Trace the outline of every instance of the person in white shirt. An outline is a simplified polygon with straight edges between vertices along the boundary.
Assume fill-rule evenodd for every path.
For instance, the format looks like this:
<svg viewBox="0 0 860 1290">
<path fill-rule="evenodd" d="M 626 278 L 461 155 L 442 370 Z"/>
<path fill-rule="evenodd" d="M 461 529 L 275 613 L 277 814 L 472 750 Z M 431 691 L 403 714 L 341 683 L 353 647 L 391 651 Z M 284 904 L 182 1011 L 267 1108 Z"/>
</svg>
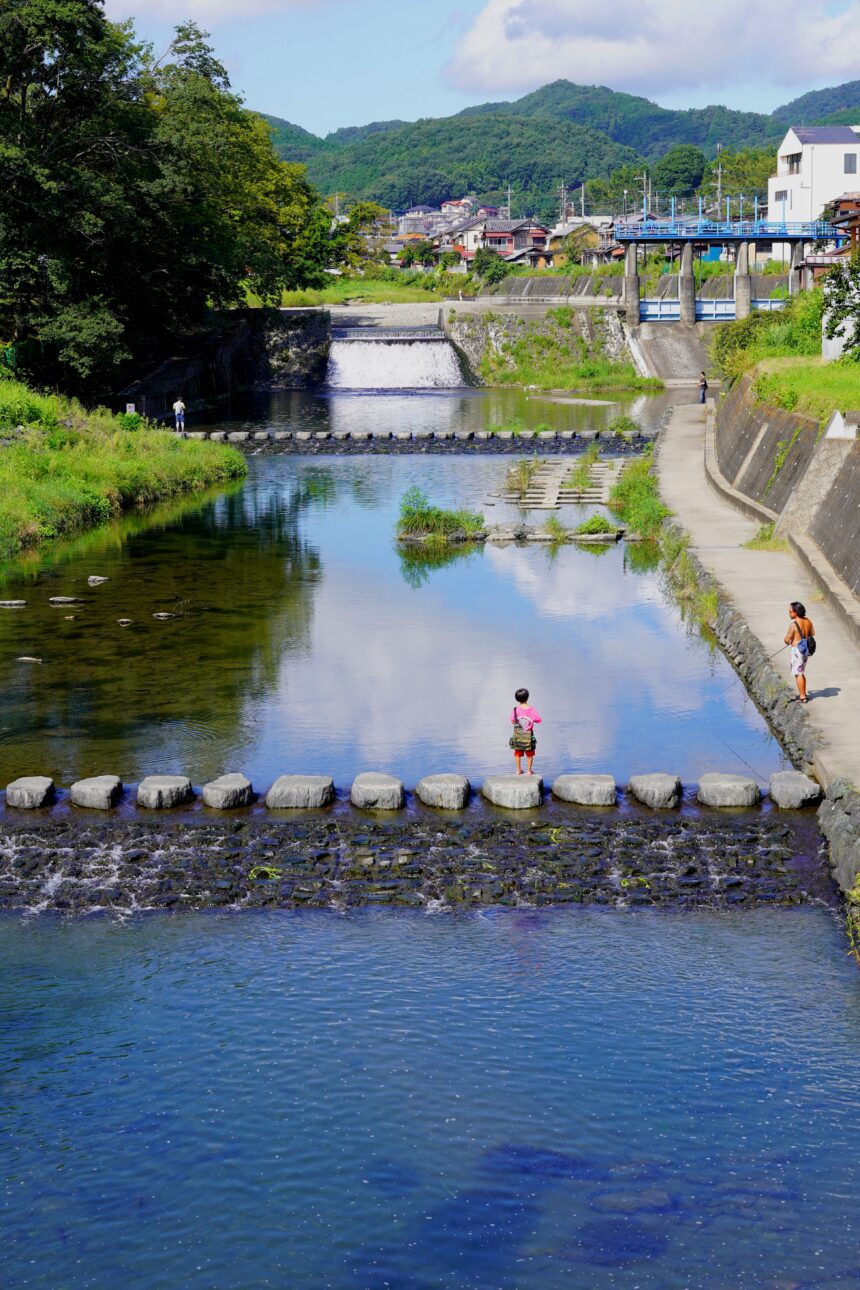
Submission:
<svg viewBox="0 0 860 1290">
<path fill-rule="evenodd" d="M 185 415 L 186 407 L 180 395 L 172 405 L 175 418 L 175 426 L 176 430 L 184 429 L 185 421 Z"/>
</svg>

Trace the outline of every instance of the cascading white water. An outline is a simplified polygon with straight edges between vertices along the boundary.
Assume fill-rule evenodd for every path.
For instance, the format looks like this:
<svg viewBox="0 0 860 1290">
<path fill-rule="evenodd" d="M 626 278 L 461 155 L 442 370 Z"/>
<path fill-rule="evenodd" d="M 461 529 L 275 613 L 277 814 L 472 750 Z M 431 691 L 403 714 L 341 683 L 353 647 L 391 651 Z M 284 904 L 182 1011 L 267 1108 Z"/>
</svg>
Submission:
<svg viewBox="0 0 860 1290">
<path fill-rule="evenodd" d="M 461 387 L 464 382 L 456 353 L 448 341 L 441 338 L 437 340 L 406 341 L 396 340 L 333 340 L 329 354 L 327 380 L 328 386 L 344 389 L 416 389 Z"/>
</svg>

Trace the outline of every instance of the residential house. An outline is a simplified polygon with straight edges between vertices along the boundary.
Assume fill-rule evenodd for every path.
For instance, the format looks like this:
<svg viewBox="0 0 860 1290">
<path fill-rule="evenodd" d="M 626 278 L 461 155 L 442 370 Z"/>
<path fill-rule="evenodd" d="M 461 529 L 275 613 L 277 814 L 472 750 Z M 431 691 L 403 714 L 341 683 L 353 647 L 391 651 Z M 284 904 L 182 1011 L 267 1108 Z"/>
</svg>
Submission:
<svg viewBox="0 0 860 1290">
<path fill-rule="evenodd" d="M 860 174 L 860 125 L 856 126 L 795 126 L 790 128 L 778 150 L 777 174 L 768 181 L 768 215 L 770 220 L 785 220 L 793 223 L 819 219 L 825 207 L 846 190 L 851 178 Z"/>
<path fill-rule="evenodd" d="M 496 218 L 476 217 L 449 232 L 450 248 L 458 251 L 465 260 L 471 260 L 478 249 L 489 248 L 507 260 L 519 252 L 537 251 L 546 252 L 547 246 L 548 230 L 531 219 L 509 220 Z M 442 249 L 449 249 L 443 245 Z"/>
<path fill-rule="evenodd" d="M 860 250 L 860 192 L 849 192 L 841 195 L 827 206 L 825 213 L 827 217 L 843 239 L 838 246 L 832 246 L 822 250 L 814 250 L 807 253 L 804 264 L 807 270 L 811 270 L 814 280 L 820 278 L 832 267 Z"/>
</svg>

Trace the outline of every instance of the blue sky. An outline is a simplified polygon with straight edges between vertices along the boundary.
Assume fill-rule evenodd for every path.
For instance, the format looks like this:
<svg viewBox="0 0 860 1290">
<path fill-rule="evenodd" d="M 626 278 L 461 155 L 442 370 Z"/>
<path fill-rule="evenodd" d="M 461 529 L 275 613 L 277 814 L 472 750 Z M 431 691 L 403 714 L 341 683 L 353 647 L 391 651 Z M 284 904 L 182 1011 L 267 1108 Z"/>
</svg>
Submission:
<svg viewBox="0 0 860 1290">
<path fill-rule="evenodd" d="M 172 23 L 191 16 L 212 33 L 214 46 L 250 107 L 288 119 L 318 134 L 374 120 L 447 115 L 475 102 L 516 97 L 559 77 L 636 92 L 673 108 L 721 102 L 733 107 L 767 111 L 809 89 L 856 78 L 860 64 L 860 7 L 855 0 L 780 0 L 779 8 L 742 0 L 619 0 L 596 6 L 593 0 L 441 0 L 421 6 L 390 0 L 179 0 L 106 0 L 110 17 L 133 16 L 137 29 L 160 49 L 168 44 Z"/>
</svg>

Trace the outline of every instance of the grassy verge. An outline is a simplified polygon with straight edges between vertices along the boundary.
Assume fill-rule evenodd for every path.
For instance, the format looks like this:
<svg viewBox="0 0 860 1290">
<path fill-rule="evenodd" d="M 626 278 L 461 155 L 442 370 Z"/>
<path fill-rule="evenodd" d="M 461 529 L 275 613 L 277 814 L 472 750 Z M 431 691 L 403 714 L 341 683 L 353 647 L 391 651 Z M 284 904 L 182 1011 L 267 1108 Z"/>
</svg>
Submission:
<svg viewBox="0 0 860 1290">
<path fill-rule="evenodd" d="M 746 549 L 762 551 L 789 551 L 788 542 L 782 538 L 774 536 L 774 522 L 760 526 L 754 537 L 743 544 Z"/>
<path fill-rule="evenodd" d="M 849 362 L 825 362 L 821 357 L 804 356 L 768 359 L 758 365 L 753 381 L 753 392 L 759 401 L 813 418 L 824 426 L 836 408 L 844 410 L 860 408 L 860 364 Z"/>
<path fill-rule="evenodd" d="M 464 534 L 467 538 L 479 532 L 484 527 L 484 518 L 482 514 L 461 510 L 448 510 L 432 505 L 424 492 L 414 486 L 406 492 L 401 500 L 400 512 L 397 524 L 397 536 L 401 538 L 414 537 L 425 537 L 445 542 L 454 535 Z"/>
<path fill-rule="evenodd" d="M 241 478 L 247 469 L 241 454 L 227 446 L 179 439 L 169 432 L 149 430 L 139 417 L 115 416 L 105 409 L 88 412 L 77 403 L 59 396 L 37 393 L 16 380 L 1 379 L 0 384 L 0 435 L 12 438 L 9 446 L 0 448 L 0 560 L 59 537 L 101 524 L 136 506 L 204 489 L 222 482 Z"/>
<path fill-rule="evenodd" d="M 663 521 L 670 513 L 660 499 L 652 455 L 650 451 L 626 465 L 611 489 L 609 500 L 609 509 L 621 518 L 628 528 L 644 539 L 657 539 L 660 535 Z"/>
<path fill-rule="evenodd" d="M 452 274 L 441 271 L 404 271 L 384 268 L 372 275 L 346 275 L 332 278 L 322 289 L 311 288 L 282 292 L 282 307 L 319 307 L 343 305 L 349 301 L 361 301 L 369 304 L 400 303 L 405 304 L 433 302 L 456 298 L 462 293 L 463 297 L 470 298 L 478 292 L 478 282 L 461 274 Z M 249 305 L 258 307 L 262 301 L 249 291 L 247 295 Z"/>
<path fill-rule="evenodd" d="M 779 311 L 754 311 L 747 318 L 721 324 L 714 329 L 709 349 L 710 356 L 724 382 L 732 382 L 764 360 L 783 357 L 795 359 L 801 356 L 820 356 L 823 303 L 823 289 L 802 293 L 788 300 L 784 309 Z"/>
</svg>

